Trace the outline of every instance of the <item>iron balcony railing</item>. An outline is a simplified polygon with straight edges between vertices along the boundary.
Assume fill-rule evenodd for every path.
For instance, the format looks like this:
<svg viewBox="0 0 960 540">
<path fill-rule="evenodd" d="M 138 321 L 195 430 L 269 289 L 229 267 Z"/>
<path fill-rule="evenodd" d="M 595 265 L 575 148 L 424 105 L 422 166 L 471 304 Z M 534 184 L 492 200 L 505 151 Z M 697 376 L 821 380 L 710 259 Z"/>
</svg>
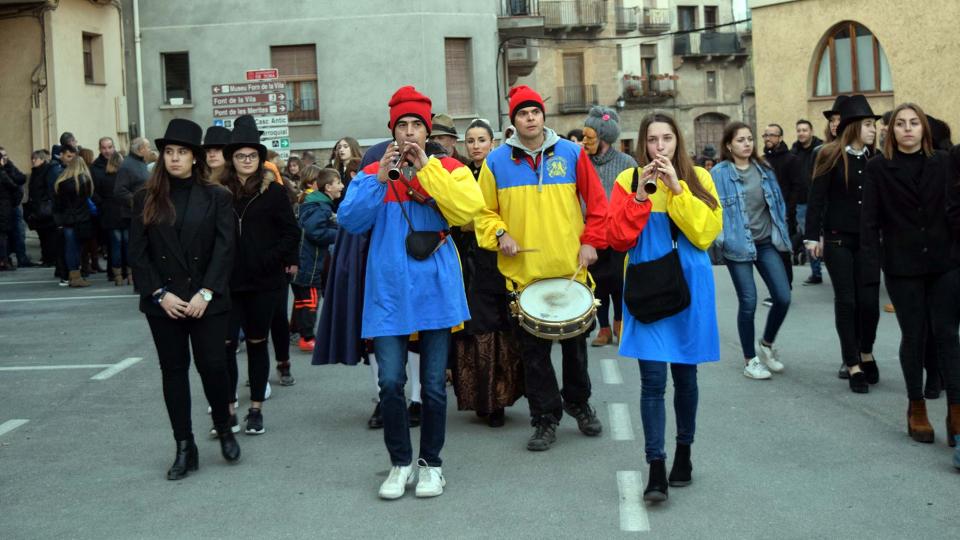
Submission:
<svg viewBox="0 0 960 540">
<path fill-rule="evenodd" d="M 584 112 L 588 111 L 591 106 L 599 104 L 598 100 L 597 85 L 580 85 L 578 86 L 568 86 L 558 87 L 557 91 L 558 107 L 561 113 Z"/>
</svg>

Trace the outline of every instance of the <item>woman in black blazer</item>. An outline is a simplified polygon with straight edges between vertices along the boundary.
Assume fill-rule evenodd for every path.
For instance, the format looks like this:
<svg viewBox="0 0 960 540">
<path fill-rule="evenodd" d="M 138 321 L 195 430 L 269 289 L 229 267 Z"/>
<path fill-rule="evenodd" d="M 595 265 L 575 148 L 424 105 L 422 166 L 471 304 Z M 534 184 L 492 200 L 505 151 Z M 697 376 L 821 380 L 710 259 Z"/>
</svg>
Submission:
<svg viewBox="0 0 960 540">
<path fill-rule="evenodd" d="M 164 138 L 155 141 L 161 158 L 146 185 L 134 196 L 134 217 L 131 223 L 129 251 L 134 277 L 141 294 L 140 310 L 146 315 L 156 346 L 162 373 L 164 398 L 177 444 L 176 459 L 166 475 L 169 480 L 179 480 L 198 467 L 198 453 L 192 432 L 189 382 L 190 346 L 208 400 L 224 458 L 231 463 L 240 457 L 240 449 L 231 430 L 229 406 L 232 396 L 223 345 L 227 334 L 230 306 L 229 284 L 234 253 L 235 231 L 230 192 L 211 182 L 201 144 L 202 128 L 186 119 L 174 119 L 169 124 Z"/>
<path fill-rule="evenodd" d="M 925 342 L 930 334 L 934 342 L 925 346 L 935 347 L 946 382 L 950 414 L 947 421 L 948 441 L 953 442 L 953 432 L 960 421 L 960 373 L 957 368 L 960 357 L 960 339 L 958 335 L 957 296 L 958 270 L 951 258 L 952 235 L 947 217 L 947 191 L 956 180 L 951 172 L 949 156 L 941 150 L 934 150 L 930 125 L 921 108 L 913 103 L 903 103 L 893 110 L 883 156 L 868 163 L 867 172 L 871 180 L 864 191 L 862 222 L 863 247 L 865 254 L 864 279 L 878 283 L 881 267 L 901 331 L 900 360 L 908 395 L 908 433 L 916 442 L 934 442 L 934 430 L 927 417 L 923 388 L 923 366 Z"/>
</svg>

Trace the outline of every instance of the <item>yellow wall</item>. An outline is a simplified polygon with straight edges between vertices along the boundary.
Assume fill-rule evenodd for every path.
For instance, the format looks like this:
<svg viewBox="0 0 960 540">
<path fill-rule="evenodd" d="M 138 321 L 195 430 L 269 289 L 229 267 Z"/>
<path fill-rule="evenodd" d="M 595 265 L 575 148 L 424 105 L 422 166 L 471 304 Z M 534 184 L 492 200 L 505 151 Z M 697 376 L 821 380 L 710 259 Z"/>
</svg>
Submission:
<svg viewBox="0 0 960 540">
<path fill-rule="evenodd" d="M 28 172 L 30 165 L 29 157 L 33 143 L 31 133 L 31 74 L 41 61 L 40 40 L 40 25 L 36 18 L 23 17 L 19 18 L 0 20 L 0 51 L 5 52 L 2 56 L 4 65 L 0 73 L 0 109 L 2 116 L 0 123 L 0 145 L 5 147 L 15 164 L 24 172 Z"/>
<path fill-rule="evenodd" d="M 955 29 L 960 16 L 960 2 L 953 0 L 927 0 L 907 8 L 901 0 L 804 0 L 768 5 L 761 2 L 752 3 L 754 58 L 758 127 L 775 122 L 784 126 L 790 140 L 794 123 L 799 117 L 812 120 L 819 135 L 826 124 L 821 112 L 831 107 L 834 98 L 812 98 L 818 45 L 835 23 L 852 20 L 864 25 L 877 37 L 887 56 L 891 70 L 894 93 L 886 96 L 868 95 L 872 107 L 878 115 L 904 101 L 916 102 L 928 112 L 952 125 L 955 133 L 960 126 L 960 100 L 955 99 L 955 90 L 960 84 L 960 72 L 955 66 L 960 50 L 960 36 Z"/>
</svg>

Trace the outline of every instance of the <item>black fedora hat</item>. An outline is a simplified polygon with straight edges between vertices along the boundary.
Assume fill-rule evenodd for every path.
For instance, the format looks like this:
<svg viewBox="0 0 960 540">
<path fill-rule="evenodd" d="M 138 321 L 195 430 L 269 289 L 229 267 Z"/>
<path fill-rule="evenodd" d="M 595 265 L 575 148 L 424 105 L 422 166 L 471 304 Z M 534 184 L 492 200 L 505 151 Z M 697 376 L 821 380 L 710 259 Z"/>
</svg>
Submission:
<svg viewBox="0 0 960 540">
<path fill-rule="evenodd" d="M 229 144 L 225 145 L 223 149 L 223 153 L 224 159 L 231 159 L 236 150 L 246 147 L 254 148 L 258 151 L 261 163 L 266 160 L 267 149 L 264 145 L 260 143 L 260 136 L 262 132 L 258 130 L 255 121 L 252 116 L 244 115 L 235 120 Z"/>
<path fill-rule="evenodd" d="M 836 114 L 840 114 L 840 108 L 843 103 L 848 100 L 850 96 L 846 95 L 838 95 L 835 100 L 831 109 L 822 111 L 822 115 L 829 121 L 831 117 Z"/>
<path fill-rule="evenodd" d="M 219 126 L 212 126 L 207 128 L 206 132 L 204 136 L 202 145 L 204 149 L 221 148 L 230 143 L 231 139 L 231 131 L 225 127 Z"/>
<path fill-rule="evenodd" d="M 841 115 L 840 122 L 837 128 L 837 133 L 838 137 L 849 124 L 855 121 L 863 119 L 878 119 L 881 117 L 874 113 L 866 97 L 860 94 L 855 94 L 840 104 L 839 113 Z"/>
<path fill-rule="evenodd" d="M 193 150 L 195 154 L 203 154 L 202 142 L 203 131 L 202 127 L 188 119 L 174 118 L 168 124 L 163 138 L 155 139 L 156 148 L 162 153 L 164 147 L 169 144 L 175 144 L 189 147 Z"/>
</svg>

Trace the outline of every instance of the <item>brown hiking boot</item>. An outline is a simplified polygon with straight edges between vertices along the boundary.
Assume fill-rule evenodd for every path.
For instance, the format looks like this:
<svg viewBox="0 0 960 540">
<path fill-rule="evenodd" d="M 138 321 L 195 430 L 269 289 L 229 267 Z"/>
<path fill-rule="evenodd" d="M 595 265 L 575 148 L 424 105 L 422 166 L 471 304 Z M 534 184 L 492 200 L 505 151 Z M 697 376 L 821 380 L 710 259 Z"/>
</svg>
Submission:
<svg viewBox="0 0 960 540">
<path fill-rule="evenodd" d="M 599 347 L 603 346 L 608 345 L 612 342 L 612 335 L 610 327 L 604 327 L 599 330 L 597 337 L 592 341 L 591 345 L 594 347 Z"/>
<path fill-rule="evenodd" d="M 69 286 L 78 288 L 81 287 L 88 287 L 92 284 L 87 281 L 81 276 L 81 272 L 78 270 L 69 271 Z"/>
<path fill-rule="evenodd" d="M 926 407 L 924 400 L 912 401 L 909 402 L 908 415 L 908 433 L 913 440 L 924 443 L 934 443 L 934 430 L 928 419 Z"/>
<path fill-rule="evenodd" d="M 948 406 L 948 412 L 946 420 L 947 439 L 950 447 L 955 447 L 957 443 L 956 438 L 960 433 L 960 404 L 952 404 Z"/>
<path fill-rule="evenodd" d="M 116 286 L 123 286 L 123 281 L 122 268 L 113 267 L 111 270 L 113 274 L 113 279 Z"/>
</svg>

